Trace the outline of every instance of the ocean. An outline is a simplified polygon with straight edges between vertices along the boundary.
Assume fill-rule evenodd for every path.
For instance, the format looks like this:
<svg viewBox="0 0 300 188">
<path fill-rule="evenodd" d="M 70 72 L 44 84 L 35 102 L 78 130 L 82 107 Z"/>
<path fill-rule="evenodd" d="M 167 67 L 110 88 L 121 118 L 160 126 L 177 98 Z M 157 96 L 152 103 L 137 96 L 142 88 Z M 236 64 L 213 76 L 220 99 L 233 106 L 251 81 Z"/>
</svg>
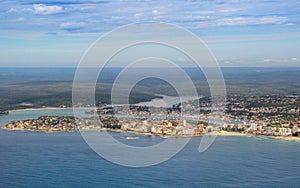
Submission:
<svg viewBox="0 0 300 188">
<path fill-rule="evenodd" d="M 149 167 L 141 168 L 131 168 L 117 165 L 105 160 L 94 152 L 85 142 L 78 132 L 47 133 L 28 131 L 12 131 L 0 129 L 0 187 L 248 187 L 300 187 L 300 142 L 252 137 L 226 136 L 219 136 L 210 148 L 202 153 L 197 152 L 201 137 L 194 137 L 182 151 L 166 162 Z M 0 116 L 0 122 L 1 126 L 13 120 L 36 118 L 42 115 L 72 115 L 72 109 L 63 109 L 59 110 L 46 110 L 16 111 L 9 114 Z M 128 133 L 111 133 L 114 137 L 131 145 L 150 145 L 160 142 L 164 138 L 144 135 L 133 135 L 140 139 L 124 139 L 132 135 Z"/>
</svg>

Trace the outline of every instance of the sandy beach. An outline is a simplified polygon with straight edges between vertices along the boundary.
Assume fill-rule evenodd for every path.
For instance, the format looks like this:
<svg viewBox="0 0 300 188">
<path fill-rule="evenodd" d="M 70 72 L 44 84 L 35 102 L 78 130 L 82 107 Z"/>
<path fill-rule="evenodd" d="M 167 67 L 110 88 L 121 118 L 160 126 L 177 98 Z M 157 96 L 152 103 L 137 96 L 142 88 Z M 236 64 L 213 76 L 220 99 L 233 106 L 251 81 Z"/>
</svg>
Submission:
<svg viewBox="0 0 300 188">
<path fill-rule="evenodd" d="M 21 109 L 9 110 L 9 112 L 25 111 L 40 110 L 51 110 L 66 109 L 73 109 L 71 107 L 67 108 L 52 107 L 41 107 L 39 108 L 29 108 Z"/>
<path fill-rule="evenodd" d="M 210 133 L 212 134 L 208 134 L 206 135 L 211 135 L 226 136 L 252 136 L 254 135 L 244 133 L 236 132 L 221 131 L 217 131 L 219 132 Z"/>
<path fill-rule="evenodd" d="M 257 137 L 271 139 L 276 139 L 291 140 L 300 141 L 300 137 L 292 136 L 274 136 L 258 135 L 250 134 L 246 133 L 234 132 L 223 131 L 219 131 L 211 134 L 210 135 L 225 136 L 242 136 L 253 137 Z M 208 135 L 210 134 L 206 134 Z"/>
</svg>

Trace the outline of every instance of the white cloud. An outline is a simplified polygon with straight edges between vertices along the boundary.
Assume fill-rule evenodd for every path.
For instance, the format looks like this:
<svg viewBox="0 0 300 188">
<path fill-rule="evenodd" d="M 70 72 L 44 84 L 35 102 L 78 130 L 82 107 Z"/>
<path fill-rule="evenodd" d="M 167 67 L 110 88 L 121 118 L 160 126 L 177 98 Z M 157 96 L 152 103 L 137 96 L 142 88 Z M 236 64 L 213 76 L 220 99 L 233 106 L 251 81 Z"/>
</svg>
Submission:
<svg viewBox="0 0 300 188">
<path fill-rule="evenodd" d="M 60 24 L 60 27 L 64 29 L 78 29 L 84 27 L 86 24 L 83 22 L 67 22 Z"/>
<path fill-rule="evenodd" d="M 199 12 L 196 14 L 189 14 L 185 16 L 182 16 L 179 20 L 175 20 L 183 23 L 185 27 L 192 28 L 202 28 L 213 27 L 234 26 L 246 26 L 265 25 L 284 25 L 288 23 L 288 18 L 283 16 L 243 16 L 221 17 L 216 14 L 217 15 L 203 14 L 199 14 Z"/>
<path fill-rule="evenodd" d="M 229 65 L 235 64 L 233 62 L 226 60 L 228 61 L 224 61 L 223 63 Z"/>
<path fill-rule="evenodd" d="M 297 62 L 296 63 L 300 62 L 300 59 L 295 57 L 291 58 L 285 59 L 275 59 L 267 58 L 262 60 L 262 62 L 267 63 L 293 63 Z"/>
<path fill-rule="evenodd" d="M 207 16 L 197 15 L 189 15 L 184 17 L 183 18 L 182 16 L 181 21 L 187 21 L 202 20 L 207 20 L 211 19 L 211 16 Z"/>
<path fill-rule="evenodd" d="M 290 60 L 294 62 L 300 62 L 300 59 L 295 57 L 290 59 Z"/>
<path fill-rule="evenodd" d="M 265 63 L 274 62 L 274 60 L 272 59 L 268 59 L 270 58 L 266 59 L 264 59 L 261 61 Z"/>
<path fill-rule="evenodd" d="M 25 20 L 23 17 L 19 17 L 17 20 L 21 22 Z"/>
<path fill-rule="evenodd" d="M 158 14 L 160 12 L 157 10 L 152 10 L 153 15 L 154 14 Z"/>
<path fill-rule="evenodd" d="M 10 13 L 17 12 L 17 9 L 13 8 L 11 8 L 6 12 Z"/>
<path fill-rule="evenodd" d="M 193 13 L 196 14 L 202 14 L 200 15 L 206 14 L 204 15 L 208 14 L 212 14 L 216 13 L 216 11 L 208 10 L 206 11 L 198 11 Z"/>
<path fill-rule="evenodd" d="M 46 15 L 58 13 L 63 11 L 63 8 L 60 6 L 49 6 L 41 4 L 35 4 L 33 5 L 34 11 L 37 14 Z"/>
<path fill-rule="evenodd" d="M 230 13 L 235 12 L 242 10 L 239 8 L 229 8 L 227 9 L 223 9 L 218 12 L 226 13 Z"/>
<path fill-rule="evenodd" d="M 261 17 L 234 17 L 221 19 L 217 20 L 217 25 L 222 26 L 227 26 L 244 25 L 253 25 L 272 24 L 282 24 L 286 22 L 287 20 L 287 18 L 286 17 L 278 16 L 265 16 Z"/>
<path fill-rule="evenodd" d="M 27 12 L 33 12 L 33 9 L 29 8 L 23 8 L 22 11 Z"/>
<path fill-rule="evenodd" d="M 289 23 L 284 24 L 287 26 L 295 26 L 297 24 L 293 23 L 289 22 Z"/>
</svg>

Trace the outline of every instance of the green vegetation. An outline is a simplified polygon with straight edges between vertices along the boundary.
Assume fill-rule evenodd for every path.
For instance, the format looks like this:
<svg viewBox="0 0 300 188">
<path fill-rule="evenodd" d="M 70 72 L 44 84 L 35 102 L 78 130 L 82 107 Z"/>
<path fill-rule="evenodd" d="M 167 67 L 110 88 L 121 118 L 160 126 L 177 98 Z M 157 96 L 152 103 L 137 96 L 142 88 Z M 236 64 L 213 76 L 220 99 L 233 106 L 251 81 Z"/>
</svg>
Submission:
<svg viewBox="0 0 300 188">
<path fill-rule="evenodd" d="M 57 107 L 62 104 L 67 105 L 72 105 L 72 84 L 75 69 L 71 68 L 0 68 L 0 111 L 21 108 L 49 106 Z M 228 95 L 240 95 L 244 96 L 263 95 L 300 95 L 300 69 L 294 68 L 289 69 L 275 68 L 225 68 L 223 72 L 226 83 L 227 91 Z M 156 94 L 176 96 L 177 92 L 171 85 L 162 80 L 149 78 L 138 83 L 133 89 L 130 96 L 130 103 L 135 103 L 143 101 L 148 101 L 157 97 Z M 97 103 L 110 103 L 111 92 L 112 84 L 121 69 L 113 68 L 103 72 L 102 76 L 98 79 L 101 81 L 97 84 L 95 98 Z M 193 80 L 198 91 L 199 95 L 210 96 L 209 88 L 204 76 L 200 71 L 194 69 L 185 69 Z M 168 74 L 168 70 L 158 69 Z M 180 87 L 186 87 L 185 83 L 181 83 Z"/>
</svg>

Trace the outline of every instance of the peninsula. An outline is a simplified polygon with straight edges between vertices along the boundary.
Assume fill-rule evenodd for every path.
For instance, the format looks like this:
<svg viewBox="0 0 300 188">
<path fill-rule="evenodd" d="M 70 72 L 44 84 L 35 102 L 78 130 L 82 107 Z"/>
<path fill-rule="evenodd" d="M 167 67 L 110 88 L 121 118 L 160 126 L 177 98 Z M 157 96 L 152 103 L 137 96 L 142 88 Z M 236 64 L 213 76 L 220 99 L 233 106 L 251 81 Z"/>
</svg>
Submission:
<svg viewBox="0 0 300 188">
<path fill-rule="evenodd" d="M 13 121 L 2 127 L 5 129 L 12 130 L 27 130 L 45 132 L 72 132 L 81 130 L 96 131 L 94 130 L 121 132 L 128 132 L 136 134 L 142 134 L 166 137 L 196 136 L 210 135 L 231 136 L 256 136 L 268 138 L 278 138 L 288 140 L 300 140 L 300 137 L 296 135 L 281 136 L 276 131 L 271 134 L 257 134 L 256 132 L 227 130 L 223 127 L 219 127 L 213 130 L 213 126 L 209 126 L 206 122 L 197 122 L 196 126 L 187 121 L 183 121 L 176 119 L 152 120 L 125 118 L 116 118 L 111 116 L 103 117 L 99 117 L 101 121 L 101 126 L 97 125 L 98 117 L 84 118 L 79 119 L 71 116 L 42 116 L 36 119 Z"/>
<path fill-rule="evenodd" d="M 75 118 L 71 116 L 42 116 L 36 119 L 13 121 L 3 127 L 12 130 L 32 130 L 46 132 L 77 131 L 80 130 L 100 130 L 123 131 L 141 134 L 147 134 L 165 136 L 193 136 L 209 134 L 228 135 L 244 135 L 282 138 L 287 139 L 300 139 L 300 100 L 298 96 L 259 96 L 245 97 L 236 95 L 228 97 L 226 107 L 225 113 L 221 116 L 216 117 L 211 114 L 211 102 L 209 97 L 204 97 L 196 100 L 175 104 L 170 107 L 151 107 L 138 105 L 122 106 L 113 107 L 107 104 L 99 105 L 96 110 L 87 110 L 86 115 L 90 117 L 80 118 Z M 180 115 L 184 105 L 185 117 Z M 196 108 L 196 102 L 200 104 L 200 108 Z M 99 117 L 101 124 L 99 126 Z"/>
</svg>

